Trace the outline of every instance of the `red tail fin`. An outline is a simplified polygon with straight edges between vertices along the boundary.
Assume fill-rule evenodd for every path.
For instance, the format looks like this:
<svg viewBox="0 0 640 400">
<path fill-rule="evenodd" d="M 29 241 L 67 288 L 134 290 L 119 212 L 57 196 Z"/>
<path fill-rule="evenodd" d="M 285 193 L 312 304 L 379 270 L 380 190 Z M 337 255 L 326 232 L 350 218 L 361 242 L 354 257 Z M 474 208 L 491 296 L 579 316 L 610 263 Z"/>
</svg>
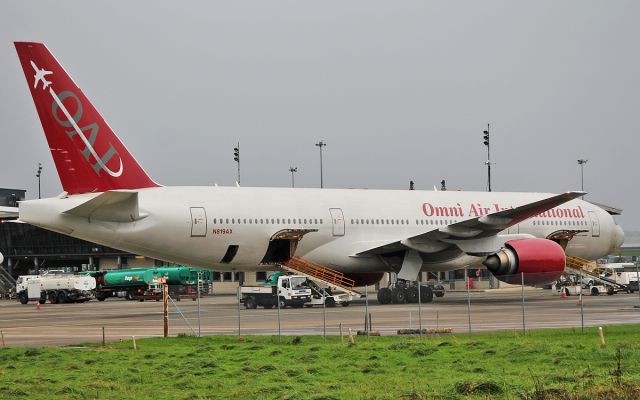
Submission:
<svg viewBox="0 0 640 400">
<path fill-rule="evenodd" d="M 113 189 L 132 189 L 159 186 L 152 181 L 125 147 L 71 78 L 44 45 L 40 43 L 16 42 L 15 46 L 49 145 L 64 190 L 70 194 L 93 192 L 101 192 Z"/>
</svg>

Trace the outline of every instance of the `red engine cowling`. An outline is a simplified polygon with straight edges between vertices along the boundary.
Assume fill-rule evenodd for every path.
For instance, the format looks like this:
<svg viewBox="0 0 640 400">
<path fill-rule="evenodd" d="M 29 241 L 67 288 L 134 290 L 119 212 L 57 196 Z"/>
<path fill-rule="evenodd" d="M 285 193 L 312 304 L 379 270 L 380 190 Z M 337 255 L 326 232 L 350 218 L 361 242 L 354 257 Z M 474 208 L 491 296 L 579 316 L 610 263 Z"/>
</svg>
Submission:
<svg viewBox="0 0 640 400">
<path fill-rule="evenodd" d="M 512 284 L 520 284 L 524 276 L 524 284 L 531 285 L 556 281 L 562 274 L 565 267 L 565 254 L 563 248 L 555 242 L 545 239 L 531 238 L 533 239 L 524 239 L 512 240 L 505 243 L 505 248 L 486 258 L 484 264 L 495 277 L 504 282 Z"/>
<path fill-rule="evenodd" d="M 355 281 L 355 285 L 356 287 L 368 285 L 373 285 L 377 283 L 381 280 L 384 275 L 384 272 L 372 272 L 368 273 L 345 273 L 344 276 Z"/>
</svg>

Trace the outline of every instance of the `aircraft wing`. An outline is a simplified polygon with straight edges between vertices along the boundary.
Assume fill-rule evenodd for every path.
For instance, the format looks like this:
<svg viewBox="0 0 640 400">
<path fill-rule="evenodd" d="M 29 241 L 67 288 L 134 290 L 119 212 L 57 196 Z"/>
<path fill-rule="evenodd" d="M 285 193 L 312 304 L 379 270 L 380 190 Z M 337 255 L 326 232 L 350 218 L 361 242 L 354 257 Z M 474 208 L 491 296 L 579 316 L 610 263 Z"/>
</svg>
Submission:
<svg viewBox="0 0 640 400">
<path fill-rule="evenodd" d="M 471 242 L 478 239 L 489 238 L 506 229 L 536 215 L 584 195 L 586 193 L 573 191 L 565 193 L 534 202 L 525 204 L 517 207 L 466 220 L 431 230 L 422 234 L 402 239 L 362 251 L 356 254 L 357 256 L 376 254 L 381 255 L 410 249 L 426 253 L 434 253 L 465 242 Z M 482 253 L 481 250 L 475 253 Z"/>
<path fill-rule="evenodd" d="M 10 207 L 0 206 L 0 219 L 11 218 L 18 218 L 19 214 L 18 211 L 18 207 Z"/>
</svg>

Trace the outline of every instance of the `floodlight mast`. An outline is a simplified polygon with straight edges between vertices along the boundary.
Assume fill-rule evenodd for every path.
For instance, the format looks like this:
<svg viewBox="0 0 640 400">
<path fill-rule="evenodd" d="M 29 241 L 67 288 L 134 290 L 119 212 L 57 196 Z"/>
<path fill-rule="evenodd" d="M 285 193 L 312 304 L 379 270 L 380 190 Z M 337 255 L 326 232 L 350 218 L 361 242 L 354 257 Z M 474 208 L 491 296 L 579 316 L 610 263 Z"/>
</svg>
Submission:
<svg viewBox="0 0 640 400">
<path fill-rule="evenodd" d="M 38 169 L 36 175 L 36 176 L 38 179 L 38 199 L 41 199 L 41 172 L 43 168 L 41 163 L 38 163 Z"/>
<path fill-rule="evenodd" d="M 581 191 L 584 192 L 584 165 L 589 161 L 586 159 L 578 159 L 577 162 L 580 167 L 581 171 Z"/>
<path fill-rule="evenodd" d="M 298 167 L 291 167 L 293 166 L 289 167 L 289 171 L 291 172 L 291 187 L 293 188 L 295 187 L 294 174 L 298 171 Z"/>
<path fill-rule="evenodd" d="M 490 192 L 492 191 L 491 186 L 491 171 L 490 148 L 490 124 L 487 124 L 487 129 L 483 131 L 484 144 L 487 148 L 487 163 L 486 161 L 487 169 L 487 175 L 488 173 L 487 183 L 488 191 Z"/>
<path fill-rule="evenodd" d="M 238 147 L 234 147 L 234 160 L 237 164 L 237 182 L 239 186 L 240 184 L 240 146 L 238 141 L 237 146 Z"/>
<path fill-rule="evenodd" d="M 320 142 L 315 144 L 315 146 L 319 147 L 320 151 L 320 187 L 323 188 L 323 159 L 322 148 L 326 146 L 327 145 L 322 139 Z"/>
</svg>

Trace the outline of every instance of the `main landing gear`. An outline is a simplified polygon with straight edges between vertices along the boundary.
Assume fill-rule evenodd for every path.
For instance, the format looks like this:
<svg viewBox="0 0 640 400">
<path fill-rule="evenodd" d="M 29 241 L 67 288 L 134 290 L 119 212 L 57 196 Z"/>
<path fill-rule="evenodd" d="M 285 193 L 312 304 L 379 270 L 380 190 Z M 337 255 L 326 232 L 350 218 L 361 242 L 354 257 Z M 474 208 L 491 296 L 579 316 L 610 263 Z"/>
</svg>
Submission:
<svg viewBox="0 0 640 400">
<path fill-rule="evenodd" d="M 444 286 L 437 284 L 433 285 L 429 284 L 421 284 L 419 285 L 415 282 L 398 279 L 396 283 L 392 284 L 388 287 L 379 289 L 377 296 L 378 302 L 381 304 L 389 304 L 418 303 L 418 299 L 422 303 L 429 303 L 433 301 L 434 294 L 437 297 L 443 297 L 445 292 Z"/>
</svg>

